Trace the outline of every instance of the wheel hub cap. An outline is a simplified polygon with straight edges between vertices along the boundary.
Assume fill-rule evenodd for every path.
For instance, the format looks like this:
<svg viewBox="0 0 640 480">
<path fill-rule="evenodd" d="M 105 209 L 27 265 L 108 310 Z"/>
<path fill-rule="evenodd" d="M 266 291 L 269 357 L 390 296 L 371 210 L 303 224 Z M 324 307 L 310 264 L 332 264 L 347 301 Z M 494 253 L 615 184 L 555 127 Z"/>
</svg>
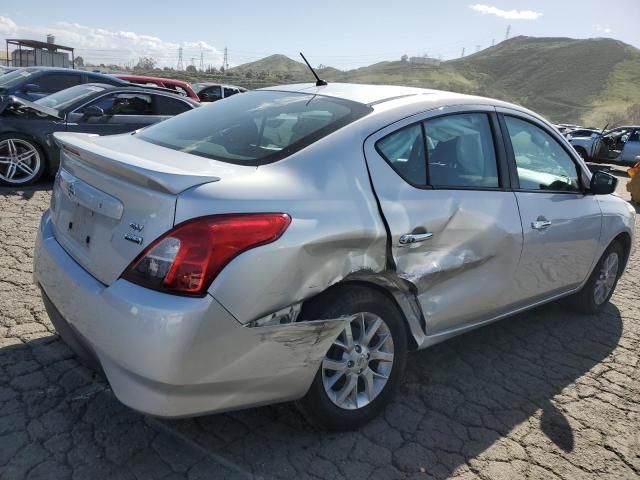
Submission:
<svg viewBox="0 0 640 480">
<path fill-rule="evenodd" d="M 351 410 L 361 408 L 367 405 L 376 398 L 385 387 L 392 369 L 394 357 L 393 350 L 393 340 L 389 328 L 380 317 L 374 314 L 365 312 L 356 315 L 355 319 L 349 324 L 336 340 L 327 353 L 322 365 L 322 378 L 325 391 L 333 403 L 341 408 Z"/>
<path fill-rule="evenodd" d="M 619 260 L 617 252 L 611 252 L 605 259 L 602 265 L 599 276 L 595 283 L 594 294 L 594 300 L 596 305 L 600 305 L 606 301 L 610 294 L 616 282 L 619 268 Z"/>
</svg>

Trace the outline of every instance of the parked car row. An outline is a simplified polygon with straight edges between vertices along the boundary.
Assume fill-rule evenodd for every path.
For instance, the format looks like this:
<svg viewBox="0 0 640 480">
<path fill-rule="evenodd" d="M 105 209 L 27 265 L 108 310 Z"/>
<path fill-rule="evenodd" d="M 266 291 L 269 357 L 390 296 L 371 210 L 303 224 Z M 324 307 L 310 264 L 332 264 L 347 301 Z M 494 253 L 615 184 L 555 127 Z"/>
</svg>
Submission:
<svg viewBox="0 0 640 480">
<path fill-rule="evenodd" d="M 0 184 L 18 186 L 33 183 L 43 175 L 55 173 L 58 167 L 59 150 L 53 139 L 53 132 L 82 132 L 103 135 L 131 132 L 197 107 L 203 101 L 210 102 L 229 97 L 246 90 L 239 87 L 213 84 L 198 84 L 196 91 L 188 82 L 161 78 L 129 75 L 112 75 L 68 69 L 40 67 L 27 67 L 13 70 L 0 76 Z"/>
<path fill-rule="evenodd" d="M 34 272 L 50 318 L 65 341 L 105 374 L 116 397 L 138 411 L 165 417 L 183 417 L 296 399 L 308 418 L 330 429 L 358 428 L 382 411 L 402 377 L 409 350 L 421 349 L 520 311 L 566 296 L 580 311 L 594 313 L 608 302 L 624 269 L 633 243 L 635 210 L 613 193 L 617 178 L 602 171 L 592 174 L 565 138 L 542 118 L 520 107 L 496 100 L 406 87 L 325 83 L 283 86 L 257 90 L 193 110 L 129 135 L 95 136 L 67 132 L 53 134 L 61 149 L 61 165 L 54 186 L 50 210 L 44 214 L 38 233 Z"/>
<path fill-rule="evenodd" d="M 611 163 L 623 165 L 634 165 L 640 155 L 640 125 L 622 126 L 611 129 L 603 129 L 587 128 L 576 126 L 556 125 L 582 158 L 586 161 L 605 163 Z"/>
</svg>

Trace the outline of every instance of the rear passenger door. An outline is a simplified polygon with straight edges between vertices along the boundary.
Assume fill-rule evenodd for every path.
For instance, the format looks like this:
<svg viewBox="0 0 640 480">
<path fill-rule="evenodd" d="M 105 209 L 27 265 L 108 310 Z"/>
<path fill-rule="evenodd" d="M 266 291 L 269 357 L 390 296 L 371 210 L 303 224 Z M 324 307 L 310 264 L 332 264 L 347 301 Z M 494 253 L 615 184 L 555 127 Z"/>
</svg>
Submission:
<svg viewBox="0 0 640 480">
<path fill-rule="evenodd" d="M 426 322 L 427 335 L 439 334 L 490 319 L 506 311 L 511 302 L 514 278 L 522 248 L 522 229 L 514 192 L 510 191 L 505 152 L 495 111 L 483 106 L 444 108 L 397 122 L 369 137 L 365 143 L 365 152 L 374 188 L 390 231 L 391 250 L 398 274 L 414 285 Z"/>
<path fill-rule="evenodd" d="M 576 152 L 562 140 L 561 136 L 534 118 L 522 113 L 500 108 L 502 126 L 511 163 L 513 175 L 512 181 L 522 220 L 524 243 L 521 261 L 516 274 L 513 289 L 514 298 L 527 304 L 569 291 L 580 285 L 590 273 L 598 247 L 601 230 L 601 212 L 596 196 L 586 193 L 587 175 L 578 164 Z"/>
</svg>

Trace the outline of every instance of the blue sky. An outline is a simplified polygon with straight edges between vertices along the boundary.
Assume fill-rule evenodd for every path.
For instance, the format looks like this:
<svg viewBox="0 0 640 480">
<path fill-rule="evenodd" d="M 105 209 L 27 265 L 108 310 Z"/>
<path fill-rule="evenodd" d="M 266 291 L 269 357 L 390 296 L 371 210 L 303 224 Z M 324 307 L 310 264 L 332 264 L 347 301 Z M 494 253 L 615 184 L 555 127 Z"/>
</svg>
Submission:
<svg viewBox="0 0 640 480">
<path fill-rule="evenodd" d="M 231 65 L 254 60 L 275 53 L 283 53 L 295 58 L 301 49 L 314 65 L 323 64 L 343 69 L 361 67 L 378 61 L 398 59 L 402 54 L 440 56 L 446 59 L 459 57 L 463 48 L 468 54 L 504 39 L 507 26 L 511 25 L 511 35 L 550 36 L 565 36 L 577 38 L 612 37 L 640 48 L 640 0 L 564 0 L 480 0 L 476 1 L 434 0 L 330 0 L 307 2 L 284 0 L 257 1 L 253 0 L 233 1 L 191 0 L 183 2 L 157 0 L 153 2 L 111 0 L 105 3 L 70 0 L 55 3 L 33 0 L 3 0 L 0 4 L 0 40 L 13 37 L 43 39 L 48 32 L 55 33 L 57 42 L 78 48 L 76 53 L 96 63 L 122 63 L 135 61 L 141 55 L 151 55 L 162 65 L 174 66 L 177 62 L 179 46 L 183 46 L 185 66 L 194 58 L 197 66 L 202 52 L 205 65 L 220 66 L 223 48 L 228 47 Z"/>
</svg>

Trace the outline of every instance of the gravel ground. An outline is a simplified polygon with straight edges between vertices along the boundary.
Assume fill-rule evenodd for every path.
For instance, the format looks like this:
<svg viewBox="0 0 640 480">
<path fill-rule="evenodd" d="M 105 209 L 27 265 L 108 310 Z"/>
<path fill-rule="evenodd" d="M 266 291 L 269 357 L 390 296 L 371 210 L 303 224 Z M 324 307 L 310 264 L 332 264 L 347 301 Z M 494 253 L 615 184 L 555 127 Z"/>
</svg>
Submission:
<svg viewBox="0 0 640 480">
<path fill-rule="evenodd" d="M 640 378 L 637 352 L 640 345 L 640 253 L 635 254 L 607 310 L 598 316 L 578 316 L 555 304 L 535 309 L 410 356 L 405 382 L 384 415 L 356 433 L 328 434 L 309 427 L 290 404 L 178 421 L 163 421 L 136 413 L 118 403 L 104 379 L 83 366 L 54 333 L 32 279 L 32 249 L 41 212 L 48 206 L 50 184 L 18 191 L 0 188 L 0 478 L 92 478 L 179 478 L 202 479 L 237 478 L 366 478 L 553 479 L 616 479 L 640 477 Z"/>
</svg>

